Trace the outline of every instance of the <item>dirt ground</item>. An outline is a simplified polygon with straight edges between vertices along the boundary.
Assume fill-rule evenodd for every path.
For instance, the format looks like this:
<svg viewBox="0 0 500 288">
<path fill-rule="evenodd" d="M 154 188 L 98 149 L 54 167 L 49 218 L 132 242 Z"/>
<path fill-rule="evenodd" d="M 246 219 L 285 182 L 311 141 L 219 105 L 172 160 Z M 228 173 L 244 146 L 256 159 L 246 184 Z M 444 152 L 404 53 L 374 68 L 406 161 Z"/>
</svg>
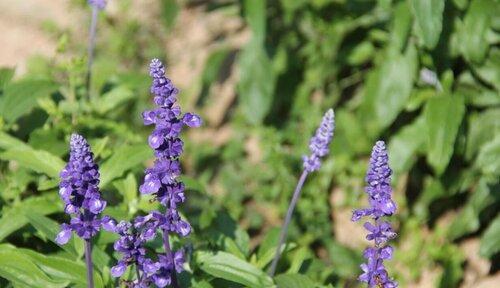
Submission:
<svg viewBox="0 0 500 288">
<path fill-rule="evenodd" d="M 35 55 L 51 56 L 55 54 L 56 42 L 42 27 L 47 21 L 66 29 L 83 29 L 78 23 L 83 23 L 88 15 L 79 8 L 70 6 L 70 0 L 0 0 L 0 30 L 3 34 L 0 38 L 0 66 L 16 67 L 16 74 L 20 75 L 25 71 L 27 59 Z M 215 39 L 221 34 L 230 35 L 229 40 L 224 44 L 236 49 L 248 40 L 249 35 L 240 19 L 214 13 L 207 14 L 198 8 L 182 9 L 179 15 L 177 25 L 172 32 L 177 41 L 164 44 L 170 59 L 176 59 L 175 63 L 170 63 L 169 70 L 175 81 L 182 89 L 197 81 L 206 60 L 211 51 L 219 47 Z M 219 95 L 217 102 L 210 104 L 213 113 L 206 113 L 211 127 L 195 137 L 210 139 L 217 145 L 222 145 L 230 138 L 231 129 L 222 123 L 224 116 L 235 97 L 234 84 L 238 79 L 237 71 L 229 71 L 229 77 L 222 83 L 216 84 L 211 92 Z M 487 276 L 490 267 L 487 261 L 478 256 L 479 244 L 477 239 L 463 241 L 460 246 L 467 258 L 462 288 L 489 288 L 500 287 L 500 272 L 492 276 Z M 346 236 L 340 226 L 350 219 L 350 211 L 338 211 L 332 217 L 337 220 L 333 224 L 339 241 L 351 246 L 363 245 L 362 232 L 354 233 L 361 235 L 352 242 L 352 234 Z M 147 22 L 156 5 L 158 0 L 135 0 L 133 11 L 143 11 L 133 15 Z M 438 270 L 425 271 L 420 280 L 407 287 L 433 287 L 437 285 Z M 247 146 L 250 151 L 259 145 L 250 141 Z M 338 191 L 332 191 L 332 199 L 339 197 Z M 112 2 L 107 12 L 114 13 Z M 187 53 L 185 47 L 191 47 Z"/>
</svg>

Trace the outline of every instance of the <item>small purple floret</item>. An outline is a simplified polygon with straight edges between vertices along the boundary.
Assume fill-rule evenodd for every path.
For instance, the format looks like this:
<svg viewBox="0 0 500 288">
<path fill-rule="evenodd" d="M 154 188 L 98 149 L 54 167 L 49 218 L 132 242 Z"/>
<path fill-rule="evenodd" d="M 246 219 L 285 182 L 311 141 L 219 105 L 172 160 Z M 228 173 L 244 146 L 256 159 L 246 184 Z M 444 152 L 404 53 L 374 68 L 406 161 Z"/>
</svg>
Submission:
<svg viewBox="0 0 500 288">
<path fill-rule="evenodd" d="M 396 210 L 396 205 L 392 198 L 392 189 L 390 184 L 392 172 L 388 164 L 388 157 L 384 141 L 378 141 L 373 148 L 371 156 L 369 168 L 365 179 L 367 184 L 365 191 L 368 195 L 370 207 L 362 209 L 354 210 L 352 217 L 352 221 L 357 221 L 364 217 L 372 217 L 373 223 L 367 222 L 363 225 L 368 232 L 366 239 L 375 243 L 375 247 L 370 247 L 365 250 L 363 256 L 368 261 L 360 266 L 364 274 L 359 276 L 359 280 L 368 284 L 368 287 L 375 287 L 394 288 L 398 286 L 397 282 L 390 278 L 384 265 L 383 261 L 391 259 L 393 254 L 393 248 L 386 243 L 397 236 L 389 222 L 381 220 L 381 217 L 390 216 L 394 214 Z"/>
</svg>

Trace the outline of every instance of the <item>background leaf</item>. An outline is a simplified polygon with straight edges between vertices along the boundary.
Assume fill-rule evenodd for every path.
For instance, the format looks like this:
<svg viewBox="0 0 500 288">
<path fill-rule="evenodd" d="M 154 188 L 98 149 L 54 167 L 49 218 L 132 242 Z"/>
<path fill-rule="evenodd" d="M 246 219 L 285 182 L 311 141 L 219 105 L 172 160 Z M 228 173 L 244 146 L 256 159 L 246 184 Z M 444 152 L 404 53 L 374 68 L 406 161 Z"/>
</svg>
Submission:
<svg viewBox="0 0 500 288">
<path fill-rule="evenodd" d="M 465 110 L 463 100 L 460 96 L 444 95 L 445 96 L 431 98 L 427 102 L 424 110 L 424 114 L 427 131 L 427 161 L 434 169 L 437 174 L 442 174 L 448 165 L 454 150 L 455 141 Z"/>
<path fill-rule="evenodd" d="M 415 0 L 411 1 L 417 30 L 417 34 L 422 38 L 423 42 L 427 48 L 431 49 L 435 47 L 438 43 L 442 28 L 443 13 L 445 4 L 445 0 Z"/>
</svg>

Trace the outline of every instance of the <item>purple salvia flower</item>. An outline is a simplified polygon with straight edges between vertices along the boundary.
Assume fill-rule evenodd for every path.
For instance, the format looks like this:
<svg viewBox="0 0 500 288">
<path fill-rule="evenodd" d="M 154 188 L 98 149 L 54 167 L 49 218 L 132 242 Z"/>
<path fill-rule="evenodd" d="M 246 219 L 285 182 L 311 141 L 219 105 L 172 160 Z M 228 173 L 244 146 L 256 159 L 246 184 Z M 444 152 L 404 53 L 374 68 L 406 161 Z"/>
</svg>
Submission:
<svg viewBox="0 0 500 288">
<path fill-rule="evenodd" d="M 143 112 L 144 125 L 154 125 L 154 128 L 148 139 L 148 144 L 154 151 L 156 159 L 153 166 L 145 170 L 144 182 L 139 189 L 142 194 L 150 194 L 165 208 L 165 212 L 152 211 L 148 215 L 136 217 L 133 224 L 134 236 L 127 236 L 138 240 L 142 247 L 145 242 L 154 239 L 158 231 L 162 231 L 165 254 L 159 255 L 156 262 L 149 262 L 147 266 L 144 261 L 149 261 L 138 256 L 130 257 L 127 249 L 123 249 L 121 245 L 116 246 L 115 250 L 122 252 L 124 256 L 115 269 L 119 273 L 129 265 L 134 264 L 138 267 L 137 285 L 148 285 L 153 284 L 160 288 L 169 285 L 177 286 L 176 273 L 180 273 L 183 268 L 184 258 L 183 251 L 173 252 L 170 247 L 169 234 L 174 233 L 182 237 L 189 235 L 191 231 L 191 226 L 181 218 L 177 209 L 180 203 L 185 202 L 184 185 L 178 178 L 182 172 L 179 158 L 183 151 L 183 143 L 179 136 L 184 126 L 193 127 L 201 127 L 202 121 L 198 115 L 190 113 L 182 114 L 180 108 L 176 103 L 179 91 L 165 75 L 165 69 L 162 63 L 157 59 L 152 59 L 150 66 L 150 74 L 152 78 L 151 92 L 154 96 L 153 101 L 156 105 L 154 109 Z M 127 261 L 122 259 L 133 259 Z M 113 274 L 119 276 L 118 273 Z"/>
<path fill-rule="evenodd" d="M 73 231 L 80 237 L 85 240 L 85 252 L 87 271 L 88 287 L 93 287 L 93 270 L 91 254 L 91 238 L 96 235 L 102 225 L 107 229 L 109 228 L 108 217 L 99 218 L 99 214 L 103 211 L 106 206 L 106 202 L 101 197 L 99 189 L 99 176 L 98 166 L 94 163 L 93 155 L 87 142 L 83 137 L 77 134 L 72 134 L 70 141 L 70 157 L 69 161 L 60 174 L 59 194 L 65 205 L 65 212 L 71 216 L 71 220 L 69 224 L 61 224 L 61 230 L 56 237 L 55 241 L 60 245 L 66 244 L 69 240 Z"/>
<path fill-rule="evenodd" d="M 106 202 L 101 197 L 99 187 L 99 174 L 98 167 L 94 162 L 93 155 L 87 142 L 81 135 L 73 134 L 70 141 L 70 160 L 60 174 L 61 180 L 59 186 L 59 194 L 65 205 L 65 212 L 72 217 L 70 224 L 62 224 L 61 231 L 57 236 L 56 240 L 58 244 L 62 245 L 67 243 L 71 235 L 71 231 L 75 232 L 78 236 L 86 240 L 96 235 L 100 228 L 101 224 L 101 220 L 99 216 L 106 206 Z"/>
<path fill-rule="evenodd" d="M 311 139 L 309 143 L 309 147 L 311 154 L 307 156 L 303 156 L 303 166 L 306 171 L 311 172 L 319 170 L 321 165 L 320 158 L 326 156 L 329 152 L 329 144 L 333 137 L 335 127 L 334 114 L 333 109 L 329 109 L 325 114 L 320 125 L 316 131 L 315 135 Z"/>
<path fill-rule="evenodd" d="M 374 247 L 370 247 L 365 250 L 363 255 L 367 262 L 361 265 L 362 273 L 358 279 L 363 282 L 367 283 L 368 287 L 373 287 L 394 288 L 398 286 L 397 282 L 389 278 L 387 271 L 384 265 L 384 260 L 388 260 L 392 258 L 393 252 L 393 248 L 387 244 L 388 240 L 395 238 L 396 234 L 393 230 L 389 222 L 381 220 L 382 217 L 394 215 L 396 209 L 396 205 L 392 199 L 392 189 L 390 184 L 392 172 L 388 164 L 388 157 L 384 141 L 378 141 L 373 148 L 371 156 L 369 168 L 365 179 L 367 184 L 365 191 L 368 195 L 370 207 L 353 211 L 352 221 L 357 221 L 366 216 L 373 218 L 373 223 L 367 222 L 363 225 L 368 232 L 366 239 L 370 241 L 374 241 Z"/>
<path fill-rule="evenodd" d="M 272 262 L 269 271 L 269 276 L 274 276 L 281 253 L 281 248 L 285 241 L 288 228 L 296 205 L 300 196 L 301 190 L 309 173 L 319 170 L 321 166 L 321 158 L 325 156 L 329 153 L 329 145 L 333 138 L 335 126 L 334 112 L 333 109 L 329 109 L 324 115 L 322 121 L 315 134 L 310 140 L 309 147 L 311 154 L 308 156 L 303 156 L 303 167 L 304 169 L 296 187 L 294 191 L 293 196 L 288 208 L 284 223 L 281 230 L 278 244 L 273 261 Z"/>
</svg>

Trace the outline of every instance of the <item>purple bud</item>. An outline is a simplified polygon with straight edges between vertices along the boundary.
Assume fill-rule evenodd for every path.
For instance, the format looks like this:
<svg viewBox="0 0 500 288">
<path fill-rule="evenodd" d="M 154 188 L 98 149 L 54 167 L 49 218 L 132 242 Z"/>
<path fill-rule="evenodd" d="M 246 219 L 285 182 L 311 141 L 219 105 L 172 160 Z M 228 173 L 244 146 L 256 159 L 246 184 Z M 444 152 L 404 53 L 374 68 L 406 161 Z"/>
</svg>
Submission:
<svg viewBox="0 0 500 288">
<path fill-rule="evenodd" d="M 61 230 L 57 235 L 55 240 L 57 244 L 62 245 L 66 244 L 69 240 L 71 237 L 72 232 L 70 226 L 66 224 L 62 224 L 61 226 Z"/>
</svg>

